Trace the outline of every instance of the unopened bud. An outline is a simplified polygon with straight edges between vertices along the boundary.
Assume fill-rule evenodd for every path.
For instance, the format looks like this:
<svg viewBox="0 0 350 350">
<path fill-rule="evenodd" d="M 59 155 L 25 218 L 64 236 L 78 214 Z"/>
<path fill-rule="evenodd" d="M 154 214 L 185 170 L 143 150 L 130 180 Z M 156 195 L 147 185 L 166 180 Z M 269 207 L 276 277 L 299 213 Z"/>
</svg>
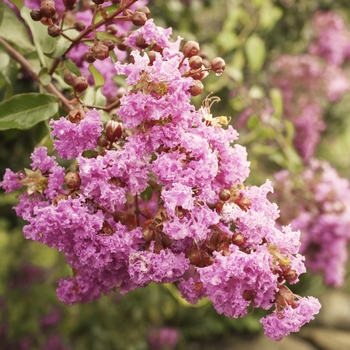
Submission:
<svg viewBox="0 0 350 350">
<path fill-rule="evenodd" d="M 114 142 L 119 139 L 121 138 L 123 132 L 123 128 L 122 124 L 118 122 L 113 120 L 109 120 L 106 124 L 106 135 L 108 139 L 112 142 Z"/>
<path fill-rule="evenodd" d="M 66 72 L 65 72 L 64 76 L 64 80 L 68 85 L 73 86 L 74 82 L 77 77 L 74 73 L 68 71 Z"/>
<path fill-rule="evenodd" d="M 137 11 L 133 13 L 131 19 L 132 23 L 136 26 L 142 26 L 146 23 L 147 19 L 147 17 L 145 13 L 143 12 Z"/>
<path fill-rule="evenodd" d="M 109 51 L 113 50 L 115 47 L 115 46 L 114 42 L 110 39 L 105 39 L 101 41 L 101 45 L 102 44 L 108 47 Z"/>
<path fill-rule="evenodd" d="M 88 84 L 86 78 L 80 76 L 76 78 L 73 83 L 73 87 L 76 92 L 81 92 L 85 91 L 88 87 Z"/>
<path fill-rule="evenodd" d="M 220 201 L 221 200 L 225 202 L 228 201 L 231 197 L 231 195 L 230 190 L 224 189 L 222 189 L 219 194 Z"/>
<path fill-rule="evenodd" d="M 145 13 L 145 14 L 148 20 L 150 17 L 150 11 L 148 7 L 146 6 L 140 6 L 142 7 L 138 7 L 135 11 L 136 12 L 141 12 Z"/>
<path fill-rule="evenodd" d="M 40 5 L 40 11 L 42 16 L 47 18 L 51 18 L 55 15 L 56 11 L 55 4 L 52 0 L 44 0 Z"/>
<path fill-rule="evenodd" d="M 285 272 L 284 270 L 283 277 L 284 277 L 286 281 L 292 281 L 296 280 L 298 276 L 296 271 L 290 268 L 288 268 L 288 270 L 287 268 Z"/>
<path fill-rule="evenodd" d="M 65 194 L 59 194 L 53 199 L 52 204 L 55 206 L 57 206 L 60 201 L 68 199 L 68 196 Z"/>
<path fill-rule="evenodd" d="M 40 11 L 41 10 L 32 10 L 30 13 L 30 15 L 32 19 L 32 20 L 36 21 L 40 21 L 42 17 L 42 15 Z"/>
<path fill-rule="evenodd" d="M 185 57 L 191 57 L 197 55 L 199 52 L 199 45 L 197 42 L 193 41 L 189 41 L 187 42 L 186 42 L 182 50 L 183 53 Z"/>
<path fill-rule="evenodd" d="M 200 95 L 203 91 L 204 87 L 201 81 L 199 80 L 194 80 L 194 85 L 189 89 L 191 96 L 195 96 Z"/>
<path fill-rule="evenodd" d="M 84 54 L 84 60 L 89 63 L 92 63 L 96 61 L 96 59 L 93 55 L 91 51 L 90 50 L 88 51 Z"/>
<path fill-rule="evenodd" d="M 106 32 L 109 34 L 117 34 L 118 30 L 118 29 L 117 25 L 113 24 L 109 24 L 106 28 Z"/>
<path fill-rule="evenodd" d="M 101 147 L 105 147 L 109 146 L 110 143 L 108 139 L 105 135 L 100 135 L 98 138 L 98 145 Z"/>
<path fill-rule="evenodd" d="M 142 48 L 140 49 L 144 49 L 148 47 L 148 45 L 145 40 L 143 36 L 141 35 L 137 37 L 135 42 L 137 47 Z"/>
<path fill-rule="evenodd" d="M 240 247 L 241 246 L 243 245 L 245 241 L 245 237 L 240 233 L 239 232 L 235 232 L 232 237 L 232 243 Z"/>
<path fill-rule="evenodd" d="M 203 64 L 203 61 L 201 57 L 197 55 L 193 56 L 189 59 L 189 64 L 191 68 L 196 70 L 197 69 L 201 68 Z"/>
<path fill-rule="evenodd" d="M 97 5 L 102 5 L 104 2 L 104 0 L 93 0 L 91 1 Z"/>
<path fill-rule="evenodd" d="M 82 20 L 80 20 L 78 21 L 73 24 L 73 28 L 74 28 L 78 31 L 80 32 L 84 30 L 86 27 L 86 22 Z"/>
<path fill-rule="evenodd" d="M 225 61 L 220 57 L 215 57 L 211 62 L 211 67 L 215 74 L 220 75 L 222 74 L 225 69 Z"/>
<path fill-rule="evenodd" d="M 152 65 L 156 58 L 156 52 L 152 50 L 150 51 L 148 51 L 147 54 L 149 58 L 149 65 Z"/>
<path fill-rule="evenodd" d="M 108 47 L 100 43 L 99 43 L 92 47 L 91 51 L 94 57 L 99 60 L 103 60 L 109 57 L 109 51 Z"/>
<path fill-rule="evenodd" d="M 76 189 L 80 187 L 81 183 L 81 179 L 79 173 L 73 172 L 69 172 L 65 175 L 64 180 L 65 183 L 69 189 Z"/>
<path fill-rule="evenodd" d="M 48 34 L 52 37 L 58 37 L 61 33 L 61 28 L 58 26 L 54 24 L 48 27 Z"/>
</svg>

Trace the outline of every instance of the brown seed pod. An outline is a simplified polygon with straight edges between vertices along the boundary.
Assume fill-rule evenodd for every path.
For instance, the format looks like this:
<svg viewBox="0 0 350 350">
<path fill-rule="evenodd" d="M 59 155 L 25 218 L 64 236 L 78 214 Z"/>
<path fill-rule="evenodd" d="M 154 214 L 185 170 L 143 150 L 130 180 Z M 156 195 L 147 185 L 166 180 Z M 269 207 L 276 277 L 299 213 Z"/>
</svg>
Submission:
<svg viewBox="0 0 350 350">
<path fill-rule="evenodd" d="M 88 51 L 84 54 L 84 60 L 89 63 L 92 63 L 97 60 L 96 59 L 93 55 L 91 51 L 90 50 Z"/>
<path fill-rule="evenodd" d="M 189 62 L 190 67 L 195 70 L 201 68 L 203 64 L 203 61 L 201 57 L 197 55 L 190 57 Z"/>
<path fill-rule="evenodd" d="M 228 201 L 231 197 L 231 195 L 230 190 L 226 189 L 222 189 L 219 194 L 220 201 L 221 200 L 225 202 Z"/>
<path fill-rule="evenodd" d="M 106 135 L 108 139 L 112 142 L 114 142 L 117 140 L 121 138 L 123 131 L 123 126 L 122 124 L 118 122 L 113 120 L 109 120 L 106 124 Z"/>
<path fill-rule="evenodd" d="M 109 34 L 113 34 L 113 35 L 117 34 L 118 30 L 118 29 L 117 25 L 113 24 L 109 24 L 108 26 L 107 24 L 106 31 Z"/>
<path fill-rule="evenodd" d="M 93 0 L 91 1 L 97 5 L 102 5 L 104 2 L 104 0 Z"/>
<path fill-rule="evenodd" d="M 136 46 L 142 49 L 144 49 L 148 47 L 149 46 L 146 42 L 143 36 L 141 35 L 136 38 Z"/>
<path fill-rule="evenodd" d="M 64 180 L 64 181 L 66 185 L 69 189 L 76 189 L 80 187 L 81 183 L 81 179 L 79 173 L 75 172 L 69 172 L 65 175 Z"/>
</svg>

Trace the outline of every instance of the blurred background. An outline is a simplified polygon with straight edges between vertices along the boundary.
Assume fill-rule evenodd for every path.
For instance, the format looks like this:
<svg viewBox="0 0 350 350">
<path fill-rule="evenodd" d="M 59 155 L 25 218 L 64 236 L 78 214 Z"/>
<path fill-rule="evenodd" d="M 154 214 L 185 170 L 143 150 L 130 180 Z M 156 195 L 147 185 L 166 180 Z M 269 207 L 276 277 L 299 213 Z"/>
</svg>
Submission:
<svg viewBox="0 0 350 350">
<path fill-rule="evenodd" d="M 270 198 L 281 207 L 281 224 L 293 223 L 295 229 L 301 229 L 304 240 L 304 254 L 310 258 L 310 270 L 293 289 L 295 294 L 319 296 L 324 305 L 321 314 L 298 335 L 289 337 L 280 343 L 269 341 L 263 336 L 259 319 L 265 314 L 255 309 L 244 319 L 231 319 L 217 314 L 207 299 L 193 306 L 182 300 L 175 286 L 153 284 L 123 296 L 116 292 L 93 303 L 68 306 L 58 301 L 55 292 L 58 279 L 70 274 L 63 255 L 36 242 L 26 241 L 22 234 L 23 223 L 11 208 L 16 204 L 16 193 L 0 196 L 0 348 L 6 350 L 20 349 L 75 350 L 216 349 L 328 349 L 350 349 L 350 284 L 347 259 L 347 244 L 350 237 L 350 218 L 344 216 L 345 209 L 326 211 L 328 224 L 332 213 L 332 223 L 329 227 L 324 224 L 325 209 L 320 209 L 325 202 L 350 208 L 350 155 L 350 70 L 350 12 L 347 0 L 149 0 L 148 5 L 157 25 L 173 28 L 173 37 L 199 41 L 202 57 L 209 61 L 218 55 L 226 60 L 226 70 L 219 78 L 212 73 L 203 81 L 205 91 L 192 102 L 198 107 L 210 92 L 222 101 L 212 105 L 212 116 L 230 116 L 232 124 L 240 134 L 238 143 L 247 147 L 251 170 L 247 185 L 262 185 L 268 178 L 276 184 L 276 193 Z M 13 129 L 0 132 L 0 176 L 9 168 L 16 172 L 30 165 L 29 155 L 35 147 L 47 140 L 47 124 L 42 122 L 25 131 Z M 0 72 L 0 99 L 8 98 L 8 94 L 37 91 L 38 86 L 19 70 L 6 68 Z M 327 266 L 311 264 L 321 258 L 341 277 L 333 281 Z M 288 171 L 287 176 L 280 184 L 274 174 L 282 170 Z M 327 187 L 327 196 L 320 198 L 318 185 Z M 305 212 L 308 216 L 307 225 L 297 220 Z M 322 244 L 332 245 L 335 241 L 340 243 L 327 252 Z M 315 159 L 321 159 L 326 169 L 314 164 Z M 335 169 L 330 177 L 322 177 L 329 169 Z M 10 93 L 7 84 L 8 78 L 12 81 Z M 0 45 L 0 56 L 5 50 Z"/>
</svg>

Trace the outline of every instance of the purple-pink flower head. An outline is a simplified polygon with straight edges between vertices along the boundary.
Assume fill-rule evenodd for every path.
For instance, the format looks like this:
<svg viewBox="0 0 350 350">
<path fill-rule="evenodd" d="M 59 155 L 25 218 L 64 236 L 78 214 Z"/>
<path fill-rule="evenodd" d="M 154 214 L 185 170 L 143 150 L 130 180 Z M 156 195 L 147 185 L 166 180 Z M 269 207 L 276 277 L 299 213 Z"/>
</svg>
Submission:
<svg viewBox="0 0 350 350">
<path fill-rule="evenodd" d="M 66 159 L 71 159 L 80 155 L 84 150 L 91 150 L 97 147 L 98 143 L 97 139 L 100 135 L 103 129 L 100 113 L 96 110 L 91 110 L 86 112 L 84 118 L 77 123 L 74 123 L 63 117 L 56 121 L 51 119 L 50 125 L 53 129 L 51 135 L 55 137 L 54 144 L 54 149 L 57 150 L 59 157 Z"/>
</svg>

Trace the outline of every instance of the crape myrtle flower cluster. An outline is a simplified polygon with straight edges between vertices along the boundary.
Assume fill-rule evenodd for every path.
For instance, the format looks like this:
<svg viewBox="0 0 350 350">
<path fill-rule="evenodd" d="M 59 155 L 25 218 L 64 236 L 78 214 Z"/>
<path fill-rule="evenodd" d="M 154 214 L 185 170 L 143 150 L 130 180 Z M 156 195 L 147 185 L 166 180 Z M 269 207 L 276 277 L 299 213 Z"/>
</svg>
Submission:
<svg viewBox="0 0 350 350">
<path fill-rule="evenodd" d="M 275 309 L 270 315 L 261 320 L 267 336 L 276 340 L 298 330 L 319 312 L 320 304 L 314 297 L 304 298 L 294 295 L 287 285 L 297 283 L 300 275 L 305 272 L 304 259 L 299 253 L 299 232 L 293 232 L 289 226 L 279 229 L 274 225 L 279 215 L 278 207 L 265 197 L 273 190 L 269 181 L 260 187 L 245 187 L 244 183 L 249 174 L 249 164 L 245 148 L 234 143 L 239 137 L 225 116 L 212 116 L 210 108 L 217 98 L 208 96 L 198 111 L 191 103 L 191 96 L 198 95 L 203 91 L 202 81 L 211 69 L 219 76 L 226 66 L 221 58 L 214 58 L 208 67 L 203 65 L 198 43 L 187 41 L 180 52 L 181 37 L 174 42 L 170 40 L 171 29 L 158 28 L 150 18 L 142 27 L 128 36 L 124 43 L 132 49 L 132 63 L 115 63 L 116 75 L 125 76 L 126 92 L 120 99 L 120 106 L 104 126 L 99 110 L 82 106 L 70 112 L 67 116 L 51 122 L 55 150 L 60 158 L 76 160 L 76 170 L 64 170 L 43 146 L 33 150 L 31 168 L 17 173 L 7 169 L 1 185 L 7 193 L 25 186 L 26 190 L 19 197 L 16 213 L 29 223 L 23 229 L 25 237 L 62 251 L 72 269 L 72 275 L 59 281 L 57 293 L 59 299 L 68 304 L 91 301 L 116 289 L 122 294 L 151 283 L 176 283 L 183 298 L 194 304 L 201 298 L 208 297 L 218 312 L 230 317 L 244 317 L 250 308 Z"/>
<path fill-rule="evenodd" d="M 306 258 L 306 266 L 313 272 L 323 272 L 326 284 L 339 288 L 344 282 L 345 272 L 345 265 L 348 258 L 347 245 L 350 239 L 350 184 L 348 180 L 340 177 L 334 168 L 324 161 L 312 159 L 309 164 L 302 173 L 292 176 L 288 171 L 284 170 L 275 175 L 276 180 L 274 196 L 280 204 L 281 212 L 280 223 L 290 222 L 293 229 L 301 230 L 301 252 Z"/>
<path fill-rule="evenodd" d="M 273 73 L 271 77 L 271 82 L 283 92 L 284 115 L 294 123 L 296 133 L 294 140 L 295 146 L 303 160 L 307 163 L 312 158 L 319 143 L 322 131 L 326 128 L 323 118 L 325 111 L 325 103 L 333 103 L 339 101 L 350 88 L 350 81 L 343 64 L 350 56 L 350 32 L 341 17 L 331 12 L 320 12 L 315 14 L 311 24 L 315 35 L 314 39 L 311 43 L 307 54 L 293 56 L 285 54 L 278 58 L 273 64 Z"/>
</svg>

